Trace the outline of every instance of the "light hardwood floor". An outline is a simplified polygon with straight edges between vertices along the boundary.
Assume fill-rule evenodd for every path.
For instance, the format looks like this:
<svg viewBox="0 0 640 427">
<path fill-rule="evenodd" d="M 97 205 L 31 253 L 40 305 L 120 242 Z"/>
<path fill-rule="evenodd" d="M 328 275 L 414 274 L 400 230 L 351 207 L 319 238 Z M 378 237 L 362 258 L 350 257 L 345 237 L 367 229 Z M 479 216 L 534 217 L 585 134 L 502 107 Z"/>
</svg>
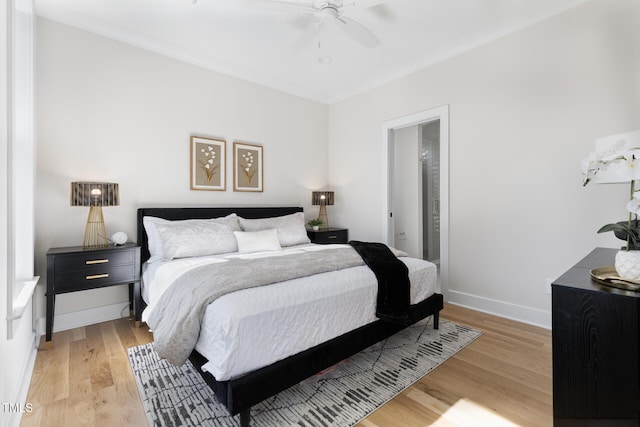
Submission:
<svg viewBox="0 0 640 427">
<path fill-rule="evenodd" d="M 360 423 L 359 427 L 490 426 L 552 426 L 551 331 L 447 304 L 441 317 L 484 331 L 482 336 Z M 53 334 L 52 347 L 38 352 L 27 400 L 34 408 L 33 412 L 24 414 L 21 426 L 146 426 L 146 420 L 127 358 L 126 348 L 150 342 L 152 337 L 145 327 L 137 328 L 131 319 L 121 319 Z"/>
</svg>

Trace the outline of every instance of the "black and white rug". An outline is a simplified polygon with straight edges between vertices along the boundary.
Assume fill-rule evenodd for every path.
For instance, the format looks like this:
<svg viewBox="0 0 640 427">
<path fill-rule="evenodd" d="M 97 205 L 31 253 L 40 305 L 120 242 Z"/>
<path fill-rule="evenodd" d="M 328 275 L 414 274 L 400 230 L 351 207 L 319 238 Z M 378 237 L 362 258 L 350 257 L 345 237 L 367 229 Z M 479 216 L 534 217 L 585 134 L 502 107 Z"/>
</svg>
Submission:
<svg viewBox="0 0 640 427">
<path fill-rule="evenodd" d="M 294 426 L 352 426 L 417 381 L 481 335 L 479 331 L 441 319 L 439 330 L 434 330 L 430 318 L 405 329 L 390 338 L 355 355 L 323 373 L 302 382 L 253 407 L 251 411 L 252 426 L 269 427 Z M 180 367 L 174 367 L 167 362 L 159 359 L 151 344 L 129 348 L 129 359 L 150 426 L 239 426 L 239 418 L 230 416 L 225 407 L 218 403 L 214 394 L 189 362 Z"/>
</svg>

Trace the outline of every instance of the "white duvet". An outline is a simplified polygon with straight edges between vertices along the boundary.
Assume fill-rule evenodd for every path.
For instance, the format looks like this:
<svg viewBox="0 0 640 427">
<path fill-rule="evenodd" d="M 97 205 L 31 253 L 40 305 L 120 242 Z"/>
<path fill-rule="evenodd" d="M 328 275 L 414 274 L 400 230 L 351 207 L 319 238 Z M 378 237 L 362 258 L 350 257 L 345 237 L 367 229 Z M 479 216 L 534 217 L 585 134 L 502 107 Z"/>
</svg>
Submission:
<svg viewBox="0 0 640 427">
<path fill-rule="evenodd" d="M 232 379 L 280 360 L 376 320 L 375 309 L 377 290 L 377 281 L 372 271 L 365 265 L 296 279 L 265 286 L 247 289 L 228 294 L 211 303 L 206 310 L 196 348 L 209 361 L 202 367 L 220 381 Z M 240 255 L 231 254 L 157 262 L 146 265 L 143 274 L 143 297 L 148 304 L 141 320 L 146 321 L 156 301 L 176 278 L 193 268 L 209 263 L 225 262 L 230 257 L 254 258 L 286 255 L 293 251 L 328 250 L 346 245 L 305 245 L 288 248 L 282 251 Z M 414 304 L 427 298 L 437 290 L 437 273 L 435 265 L 427 261 L 401 256 L 402 261 L 408 266 L 411 284 L 411 303 Z"/>
</svg>

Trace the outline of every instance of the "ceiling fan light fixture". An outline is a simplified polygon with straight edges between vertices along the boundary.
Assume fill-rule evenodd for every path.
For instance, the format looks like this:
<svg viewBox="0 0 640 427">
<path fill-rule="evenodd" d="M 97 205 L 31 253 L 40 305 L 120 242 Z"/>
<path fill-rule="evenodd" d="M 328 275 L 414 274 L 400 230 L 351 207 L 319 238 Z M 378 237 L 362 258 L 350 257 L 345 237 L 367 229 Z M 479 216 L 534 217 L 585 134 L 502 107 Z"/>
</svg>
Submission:
<svg viewBox="0 0 640 427">
<path fill-rule="evenodd" d="M 333 5 L 329 4 L 328 4 L 319 8 L 318 13 L 321 16 L 328 16 L 332 17 L 336 19 L 339 18 L 340 14 L 337 7 Z"/>
<path fill-rule="evenodd" d="M 308 23 L 301 37 L 291 50 L 295 53 L 298 53 L 311 43 L 315 36 L 320 34 L 321 28 L 329 24 L 337 26 L 345 34 L 351 39 L 360 44 L 370 48 L 376 47 L 380 41 L 370 30 L 360 23 L 345 15 L 345 12 L 352 7 L 356 7 L 356 2 L 354 1 L 347 3 L 343 0 L 261 0 L 272 3 L 276 3 L 305 8 L 303 12 L 314 16 L 315 20 Z M 382 4 L 386 0 L 369 0 L 368 5 L 365 0 L 365 4 L 357 3 L 365 8 L 368 8 Z M 319 62 L 325 64 L 331 62 L 324 59 L 319 58 Z"/>
</svg>

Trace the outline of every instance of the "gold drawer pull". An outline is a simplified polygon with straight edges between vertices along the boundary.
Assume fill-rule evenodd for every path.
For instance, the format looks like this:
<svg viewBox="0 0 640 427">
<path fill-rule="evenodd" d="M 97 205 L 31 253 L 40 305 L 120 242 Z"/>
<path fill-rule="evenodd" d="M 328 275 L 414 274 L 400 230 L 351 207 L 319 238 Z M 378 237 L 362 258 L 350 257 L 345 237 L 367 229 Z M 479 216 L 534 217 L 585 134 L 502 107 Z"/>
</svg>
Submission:
<svg viewBox="0 0 640 427">
<path fill-rule="evenodd" d="M 107 273 L 103 274 L 100 274 L 85 276 L 86 281 L 87 280 L 104 278 L 108 278 L 109 276 L 109 274 Z"/>
<path fill-rule="evenodd" d="M 327 239 L 336 239 L 337 237 L 337 235 L 332 235 L 327 237 L 329 238 Z"/>
<path fill-rule="evenodd" d="M 85 261 L 85 264 L 88 265 L 101 264 L 110 262 L 109 261 L 109 259 L 97 259 L 95 260 L 89 260 Z"/>
</svg>

